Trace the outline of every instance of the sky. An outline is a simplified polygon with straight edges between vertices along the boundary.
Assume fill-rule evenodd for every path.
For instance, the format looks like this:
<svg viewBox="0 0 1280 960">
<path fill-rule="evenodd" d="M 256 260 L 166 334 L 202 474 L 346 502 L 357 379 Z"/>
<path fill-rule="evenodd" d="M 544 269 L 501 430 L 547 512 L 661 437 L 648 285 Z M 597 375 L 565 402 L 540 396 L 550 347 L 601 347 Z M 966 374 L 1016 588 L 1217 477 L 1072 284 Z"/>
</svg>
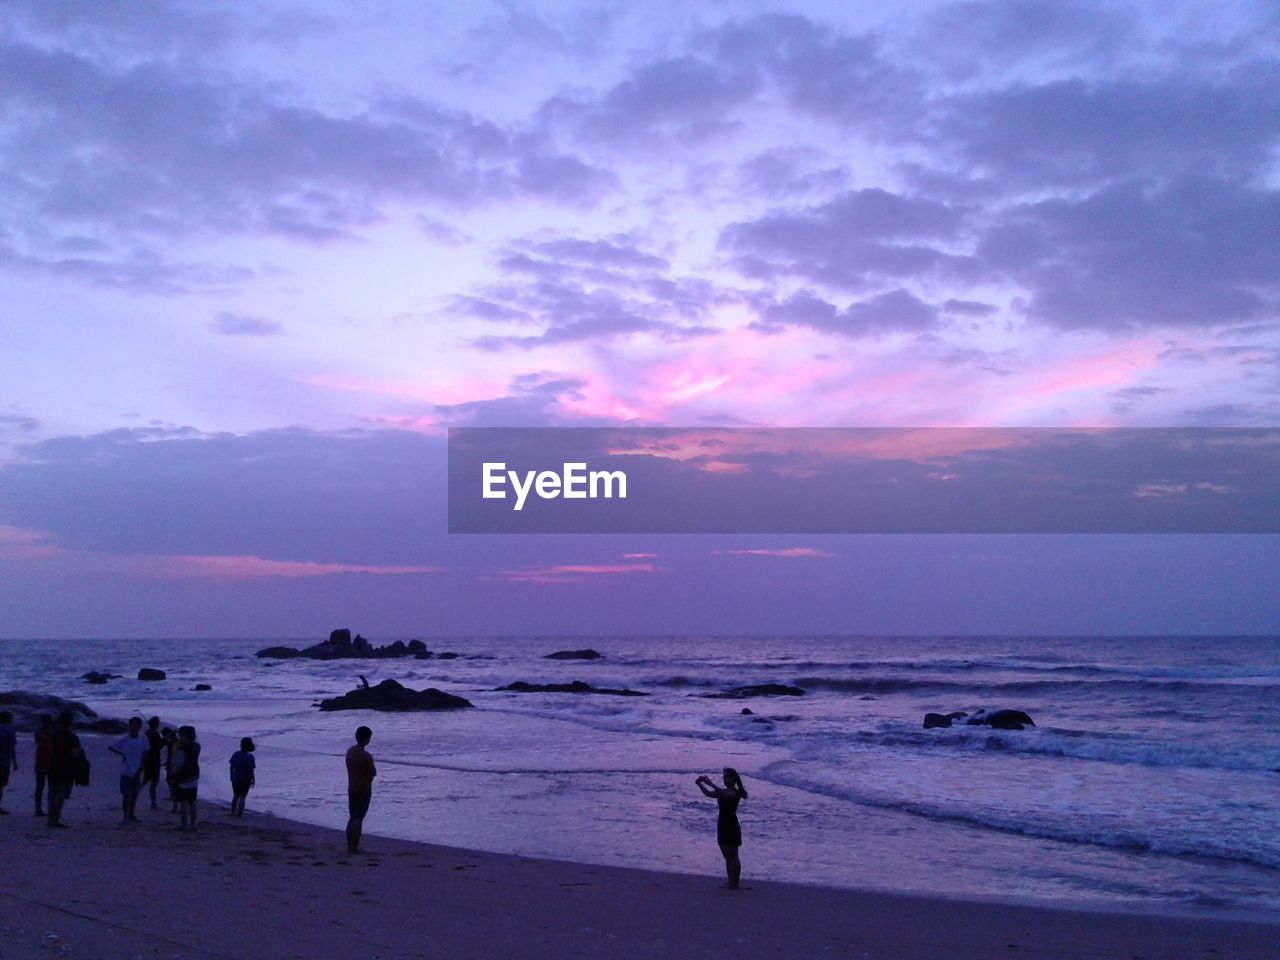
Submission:
<svg viewBox="0 0 1280 960">
<path fill-rule="evenodd" d="M 445 432 L 451 427 L 1273 427 L 1280 421 L 1280 8 L 1271 2 L 853 2 L 159 3 L 102 4 L 17 0 L 0 7 L 0 637 L 317 636 L 346 625 L 371 637 L 543 633 L 1280 633 L 1277 536 L 448 535 Z"/>
</svg>

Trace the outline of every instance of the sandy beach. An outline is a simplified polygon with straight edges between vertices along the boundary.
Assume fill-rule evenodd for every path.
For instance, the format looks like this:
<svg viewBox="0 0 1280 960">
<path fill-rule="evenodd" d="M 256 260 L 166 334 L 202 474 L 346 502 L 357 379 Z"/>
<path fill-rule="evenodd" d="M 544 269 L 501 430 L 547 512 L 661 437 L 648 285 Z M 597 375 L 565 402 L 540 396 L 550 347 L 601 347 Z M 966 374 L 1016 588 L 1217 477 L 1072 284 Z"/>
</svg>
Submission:
<svg viewBox="0 0 1280 960">
<path fill-rule="evenodd" d="M 160 811 L 140 810 L 141 824 L 120 825 L 114 761 L 101 738 L 84 737 L 94 763 L 94 786 L 77 790 L 65 809 L 68 830 L 53 830 L 31 814 L 29 768 L 18 771 L 4 797 L 11 815 L 0 820 L 0 955 L 8 960 L 35 958 L 393 958 L 437 955 L 458 958 L 610 957 L 615 958 L 772 957 L 933 958 L 1115 958 L 1121 960 L 1212 957 L 1269 960 L 1280 957 L 1280 924 L 1220 919 L 1075 911 L 1003 902 L 936 899 L 766 882 L 753 875 L 749 847 L 744 850 L 749 890 L 729 892 L 708 878 L 505 856 L 380 838 L 376 795 L 363 853 L 347 857 L 340 832 L 253 813 L 236 821 L 221 804 L 204 803 L 198 833 L 179 833 L 165 803 Z"/>
</svg>

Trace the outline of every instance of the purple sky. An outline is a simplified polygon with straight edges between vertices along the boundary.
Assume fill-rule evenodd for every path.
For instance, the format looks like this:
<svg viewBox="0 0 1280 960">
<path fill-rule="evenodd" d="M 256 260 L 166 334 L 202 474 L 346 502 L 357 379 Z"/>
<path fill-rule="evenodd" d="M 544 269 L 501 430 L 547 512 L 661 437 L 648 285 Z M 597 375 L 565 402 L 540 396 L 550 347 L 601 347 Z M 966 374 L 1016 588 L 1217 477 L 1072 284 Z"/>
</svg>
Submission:
<svg viewBox="0 0 1280 960">
<path fill-rule="evenodd" d="M 0 636 L 317 635 L 344 624 L 372 636 L 510 632 L 1280 632 L 1280 537 L 450 537 L 445 533 L 444 430 L 449 426 L 1271 426 L 1280 423 L 1280 14 L 1274 2 L 1002 3 L 678 3 L 92 4 L 19 0 L 0 7 Z"/>
</svg>

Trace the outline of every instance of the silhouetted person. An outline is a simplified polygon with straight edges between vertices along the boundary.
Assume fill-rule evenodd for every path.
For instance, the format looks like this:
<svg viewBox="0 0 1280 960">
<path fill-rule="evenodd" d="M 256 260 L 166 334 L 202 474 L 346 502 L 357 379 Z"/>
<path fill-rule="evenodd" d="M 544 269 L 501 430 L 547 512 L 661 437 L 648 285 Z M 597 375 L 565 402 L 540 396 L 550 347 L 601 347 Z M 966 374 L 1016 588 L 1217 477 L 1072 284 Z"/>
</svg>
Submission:
<svg viewBox="0 0 1280 960">
<path fill-rule="evenodd" d="M 69 711 L 64 711 L 57 718 L 52 735 L 52 749 L 48 793 L 48 826 L 61 828 L 67 826 L 60 820 L 64 804 L 70 798 L 73 787 L 78 779 L 87 779 L 84 754 L 77 736 L 72 732 L 73 718 Z"/>
<path fill-rule="evenodd" d="M 163 748 L 163 764 L 164 776 L 168 792 L 168 798 L 171 808 L 170 813 L 177 813 L 179 805 L 174 784 L 174 754 L 178 743 L 176 733 L 170 728 L 164 727 L 161 734 Z"/>
<path fill-rule="evenodd" d="M 195 727 L 188 725 L 184 725 L 179 728 L 177 742 L 172 759 L 174 793 L 178 806 L 181 822 L 177 829 L 181 831 L 196 831 L 196 807 L 200 772 L 199 761 L 201 746 L 197 741 Z"/>
<path fill-rule="evenodd" d="M 45 817 L 43 800 L 47 783 L 49 782 L 53 752 L 53 739 L 54 725 L 52 716 L 44 713 L 40 718 L 40 725 L 34 733 L 34 758 L 35 786 L 34 796 L 36 816 Z"/>
<path fill-rule="evenodd" d="M 141 784 L 145 756 L 147 751 L 147 740 L 141 736 L 142 724 L 141 717 L 131 717 L 128 724 L 128 733 L 110 746 L 109 751 L 121 757 L 120 780 L 120 788 L 122 800 L 123 823 L 137 822 L 136 806 Z"/>
<path fill-rule="evenodd" d="M 238 817 L 243 815 L 247 795 L 251 787 L 255 785 L 255 775 L 256 763 L 254 755 L 255 747 L 252 738 L 244 737 L 240 743 L 240 750 L 231 756 L 229 763 L 231 784 L 233 793 L 231 814 Z"/>
<path fill-rule="evenodd" d="M 16 736 L 10 725 L 13 718 L 9 711 L 0 712 L 0 803 L 3 798 L 3 793 L 9 782 L 10 772 L 18 770 Z M 5 810 L 0 805 L 0 815 L 6 815 L 10 812 Z"/>
<path fill-rule="evenodd" d="M 372 784 L 377 771 L 374 762 L 366 748 L 371 739 L 372 731 L 368 726 L 360 726 L 355 733 L 356 743 L 347 750 L 345 759 L 348 777 L 349 819 L 346 830 L 348 853 L 358 853 L 362 832 L 363 821 L 370 807 Z"/>
<path fill-rule="evenodd" d="M 748 794 L 737 771 L 732 768 L 724 768 L 723 773 L 725 786 L 719 788 L 707 776 L 699 776 L 695 781 L 704 796 L 715 798 L 718 804 L 717 841 L 725 861 L 729 889 L 738 889 L 741 870 L 739 851 L 742 842 L 741 831 L 736 812 L 740 801 L 747 798 Z"/>
<path fill-rule="evenodd" d="M 145 732 L 147 747 L 143 762 L 141 787 L 149 788 L 150 809 L 158 810 L 157 797 L 157 789 L 162 776 L 164 743 L 160 730 L 160 719 L 154 716 L 148 720 Z"/>
</svg>

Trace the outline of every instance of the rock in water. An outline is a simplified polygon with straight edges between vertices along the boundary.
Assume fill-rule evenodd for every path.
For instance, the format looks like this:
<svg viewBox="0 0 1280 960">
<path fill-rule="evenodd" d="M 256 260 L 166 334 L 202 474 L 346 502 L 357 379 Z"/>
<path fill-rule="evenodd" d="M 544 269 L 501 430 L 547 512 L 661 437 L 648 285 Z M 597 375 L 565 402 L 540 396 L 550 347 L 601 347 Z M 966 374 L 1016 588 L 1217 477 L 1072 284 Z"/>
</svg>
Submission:
<svg viewBox="0 0 1280 960">
<path fill-rule="evenodd" d="M 980 711 L 967 719 L 967 725 L 987 725 L 994 729 L 1013 730 L 1022 730 L 1026 726 L 1035 726 L 1034 722 L 1030 716 L 1023 711 L 1008 709 L 1003 709 L 990 712 Z"/>
<path fill-rule="evenodd" d="M 206 683 L 197 683 L 193 688 L 194 691 L 199 692 L 211 691 L 212 689 L 211 685 Z"/>
<path fill-rule="evenodd" d="M 81 676 L 87 683 L 99 685 L 105 684 L 111 679 L 120 678 L 120 675 L 113 674 L 108 672 L 91 671 Z"/>
<path fill-rule="evenodd" d="M 603 658 L 603 655 L 593 649 L 587 648 L 579 650 L 564 650 L 545 655 L 544 659 L 571 660 L 594 660 Z"/>
<path fill-rule="evenodd" d="M 474 706 L 464 698 L 446 693 L 434 688 L 418 691 L 412 690 L 391 679 L 386 679 L 374 686 L 363 686 L 341 696 L 322 700 L 318 707 L 323 711 L 366 709 L 403 712 L 410 711 L 425 711 L 466 708 Z"/>
<path fill-rule="evenodd" d="M 285 646 L 273 646 L 257 651 L 256 656 L 265 659 L 280 659 L 303 658 L 320 660 L 416 657 L 420 659 L 429 659 L 432 655 L 421 640 L 406 642 L 398 640 L 381 648 L 357 633 L 353 638 L 348 628 L 332 630 L 328 640 L 301 649 Z"/>
<path fill-rule="evenodd" d="M 137 679 L 141 681 L 162 681 L 166 679 L 167 675 L 165 671 L 153 668 L 141 668 L 138 673 Z"/>
<path fill-rule="evenodd" d="M 952 726 L 953 721 L 963 718 L 968 715 L 964 712 L 958 711 L 944 715 L 936 713 L 926 713 L 923 724 L 924 729 L 939 728 L 946 728 Z"/>
</svg>

